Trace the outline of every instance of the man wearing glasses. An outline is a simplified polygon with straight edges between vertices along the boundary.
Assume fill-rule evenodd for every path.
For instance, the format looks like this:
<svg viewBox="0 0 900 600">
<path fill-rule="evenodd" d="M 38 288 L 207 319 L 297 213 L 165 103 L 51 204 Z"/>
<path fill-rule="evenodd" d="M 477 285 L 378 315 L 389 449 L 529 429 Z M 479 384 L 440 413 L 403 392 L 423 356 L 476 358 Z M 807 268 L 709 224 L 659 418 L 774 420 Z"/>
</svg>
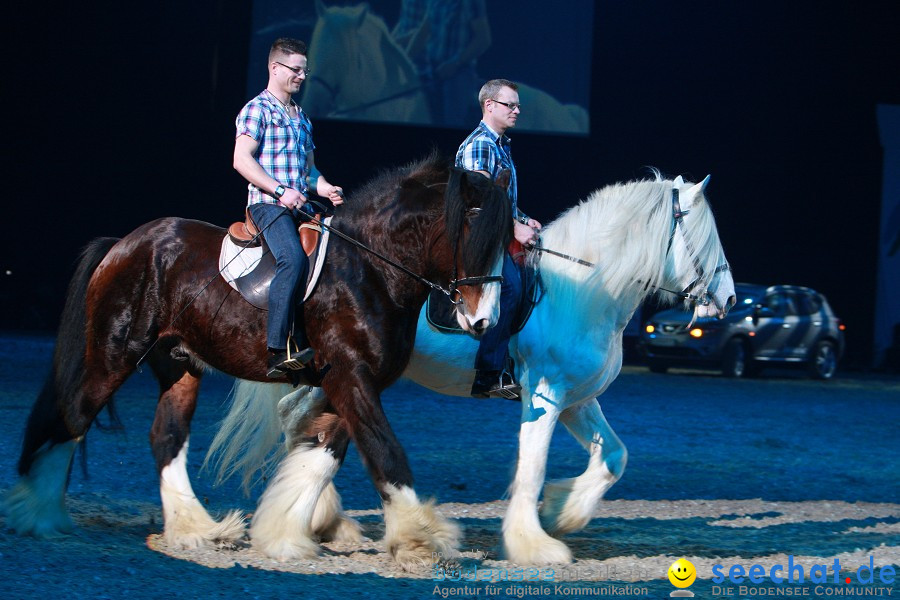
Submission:
<svg viewBox="0 0 900 600">
<path fill-rule="evenodd" d="M 309 118 L 293 100 L 292 95 L 298 92 L 308 73 L 305 42 L 290 38 L 279 38 L 273 43 L 268 58 L 269 79 L 266 89 L 244 106 L 236 120 L 234 167 L 248 182 L 248 209 L 255 224 L 263 233 L 264 239 L 276 262 L 276 271 L 269 290 L 267 333 L 267 343 L 270 355 L 266 367 L 267 377 L 280 378 L 290 370 L 299 370 L 309 363 L 315 354 L 306 337 L 301 295 L 296 292 L 307 279 L 308 259 L 300 244 L 297 228 L 310 190 L 338 205 L 343 202 L 342 189 L 329 183 L 314 167 L 312 128 Z"/>
<path fill-rule="evenodd" d="M 514 127 L 521 110 L 516 83 L 503 79 L 494 79 L 484 84 L 479 93 L 479 101 L 482 111 L 482 121 L 460 146 L 456 156 L 456 166 L 483 174 L 494 181 L 503 169 L 510 170 L 511 177 L 508 190 L 514 217 L 514 236 L 516 241 L 525 246 L 536 244 L 541 224 L 520 212 L 517 206 L 517 187 L 516 172 L 511 156 L 509 139 L 505 134 L 508 129 Z M 504 257 L 499 321 L 481 339 L 475 362 L 476 375 L 470 395 L 477 397 L 501 397 L 518 400 L 521 388 L 509 367 L 508 346 L 522 294 L 522 281 L 519 269 L 508 252 Z"/>
</svg>

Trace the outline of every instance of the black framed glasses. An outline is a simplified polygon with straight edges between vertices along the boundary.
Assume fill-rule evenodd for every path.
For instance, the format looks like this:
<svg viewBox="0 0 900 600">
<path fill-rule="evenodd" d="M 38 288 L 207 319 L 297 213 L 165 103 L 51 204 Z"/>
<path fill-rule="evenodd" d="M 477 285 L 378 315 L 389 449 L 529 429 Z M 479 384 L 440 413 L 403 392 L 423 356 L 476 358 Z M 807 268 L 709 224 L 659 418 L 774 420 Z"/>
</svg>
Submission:
<svg viewBox="0 0 900 600">
<path fill-rule="evenodd" d="M 521 109 L 521 104 L 516 102 L 507 103 L 496 99 L 491 98 L 492 101 L 498 103 L 507 107 L 511 112 L 517 109 Z"/>
<path fill-rule="evenodd" d="M 304 76 L 308 76 L 310 72 L 310 69 L 306 67 L 293 67 L 285 64 L 278 61 L 272 61 L 277 64 L 286 68 L 293 72 L 296 76 L 300 76 L 302 73 Z"/>
</svg>

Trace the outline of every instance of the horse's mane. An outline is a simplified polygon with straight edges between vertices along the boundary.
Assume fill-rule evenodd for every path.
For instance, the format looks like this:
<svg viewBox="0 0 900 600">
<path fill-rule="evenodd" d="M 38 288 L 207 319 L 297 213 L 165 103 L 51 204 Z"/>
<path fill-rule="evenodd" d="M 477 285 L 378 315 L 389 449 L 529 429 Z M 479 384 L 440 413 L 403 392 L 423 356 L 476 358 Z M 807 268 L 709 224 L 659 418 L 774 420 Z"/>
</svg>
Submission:
<svg viewBox="0 0 900 600">
<path fill-rule="evenodd" d="M 462 257 L 465 271 L 470 275 L 483 275 L 488 273 L 499 251 L 507 246 L 511 235 L 511 205 L 504 191 L 482 175 L 451 168 L 450 161 L 434 151 L 423 158 L 403 166 L 382 170 L 371 180 L 355 191 L 339 209 L 333 225 L 343 231 L 380 250 L 388 250 L 395 240 L 377 234 L 386 229 L 395 230 L 400 219 L 424 219 L 429 226 L 442 219 L 451 248 L 461 237 L 466 221 L 466 209 L 463 177 L 467 186 L 477 188 L 477 193 L 489 200 L 482 203 L 480 212 L 476 218 L 469 220 L 470 227 Z"/>
<path fill-rule="evenodd" d="M 544 255 L 541 267 L 563 275 L 557 279 L 560 284 L 571 283 L 569 292 L 585 302 L 601 291 L 619 302 L 626 303 L 637 302 L 646 292 L 659 286 L 665 275 L 666 254 L 672 229 L 672 213 L 671 194 L 675 182 L 662 179 L 657 172 L 657 179 L 615 184 L 602 188 L 562 214 L 544 229 L 542 242 L 545 247 L 589 261 L 595 265 L 593 269 Z M 697 285 L 704 290 L 713 277 L 720 246 L 712 212 L 704 199 L 693 206 L 689 227 L 683 228 L 704 272 L 704 280 Z M 556 291 L 564 293 L 564 285 Z"/>
</svg>

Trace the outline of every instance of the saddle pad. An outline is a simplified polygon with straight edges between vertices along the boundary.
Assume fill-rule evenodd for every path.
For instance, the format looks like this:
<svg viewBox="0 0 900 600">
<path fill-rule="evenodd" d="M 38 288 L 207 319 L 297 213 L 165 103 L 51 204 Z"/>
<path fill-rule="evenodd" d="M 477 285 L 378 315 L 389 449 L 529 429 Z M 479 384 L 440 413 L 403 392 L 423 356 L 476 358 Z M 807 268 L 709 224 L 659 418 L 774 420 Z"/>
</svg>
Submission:
<svg viewBox="0 0 900 600">
<path fill-rule="evenodd" d="M 275 272 L 275 264 L 274 259 L 265 244 L 258 247 L 246 247 L 234 243 L 228 235 L 224 235 L 219 260 L 220 274 L 226 282 L 251 304 L 257 308 L 267 310 L 269 287 Z M 311 265 L 305 288 L 304 302 L 310 297 L 321 273 L 327 251 L 330 229 L 324 228 L 317 248 L 309 258 Z M 330 224 L 332 217 L 328 216 L 323 222 L 326 226 Z"/>
</svg>

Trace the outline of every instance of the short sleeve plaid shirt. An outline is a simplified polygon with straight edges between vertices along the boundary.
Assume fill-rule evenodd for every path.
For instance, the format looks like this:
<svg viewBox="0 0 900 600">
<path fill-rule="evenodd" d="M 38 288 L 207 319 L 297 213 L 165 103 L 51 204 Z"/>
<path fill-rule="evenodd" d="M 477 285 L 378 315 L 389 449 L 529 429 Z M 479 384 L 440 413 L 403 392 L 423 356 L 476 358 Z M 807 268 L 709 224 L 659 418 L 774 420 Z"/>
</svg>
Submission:
<svg viewBox="0 0 900 600">
<path fill-rule="evenodd" d="M 503 169 L 510 169 L 511 177 L 508 192 L 512 205 L 513 214 L 516 215 L 517 203 L 517 184 L 515 167 L 511 158 L 510 141 L 506 135 L 500 136 L 488 127 L 482 120 L 479 125 L 464 141 L 460 146 L 457 153 L 455 163 L 457 167 L 474 171 L 484 171 L 489 173 L 494 181 Z"/>
<path fill-rule="evenodd" d="M 315 148 L 312 137 L 312 125 L 307 115 L 297 106 L 298 118 L 292 119 L 285 108 L 281 104 L 269 91 L 265 90 L 245 105 L 236 119 L 236 136 L 247 135 L 259 143 L 257 159 L 264 170 L 282 185 L 299 191 L 305 195 L 308 191 L 306 179 L 309 172 L 307 157 Z M 248 188 L 248 205 L 258 203 L 278 203 L 278 199 L 249 183 Z"/>
</svg>

